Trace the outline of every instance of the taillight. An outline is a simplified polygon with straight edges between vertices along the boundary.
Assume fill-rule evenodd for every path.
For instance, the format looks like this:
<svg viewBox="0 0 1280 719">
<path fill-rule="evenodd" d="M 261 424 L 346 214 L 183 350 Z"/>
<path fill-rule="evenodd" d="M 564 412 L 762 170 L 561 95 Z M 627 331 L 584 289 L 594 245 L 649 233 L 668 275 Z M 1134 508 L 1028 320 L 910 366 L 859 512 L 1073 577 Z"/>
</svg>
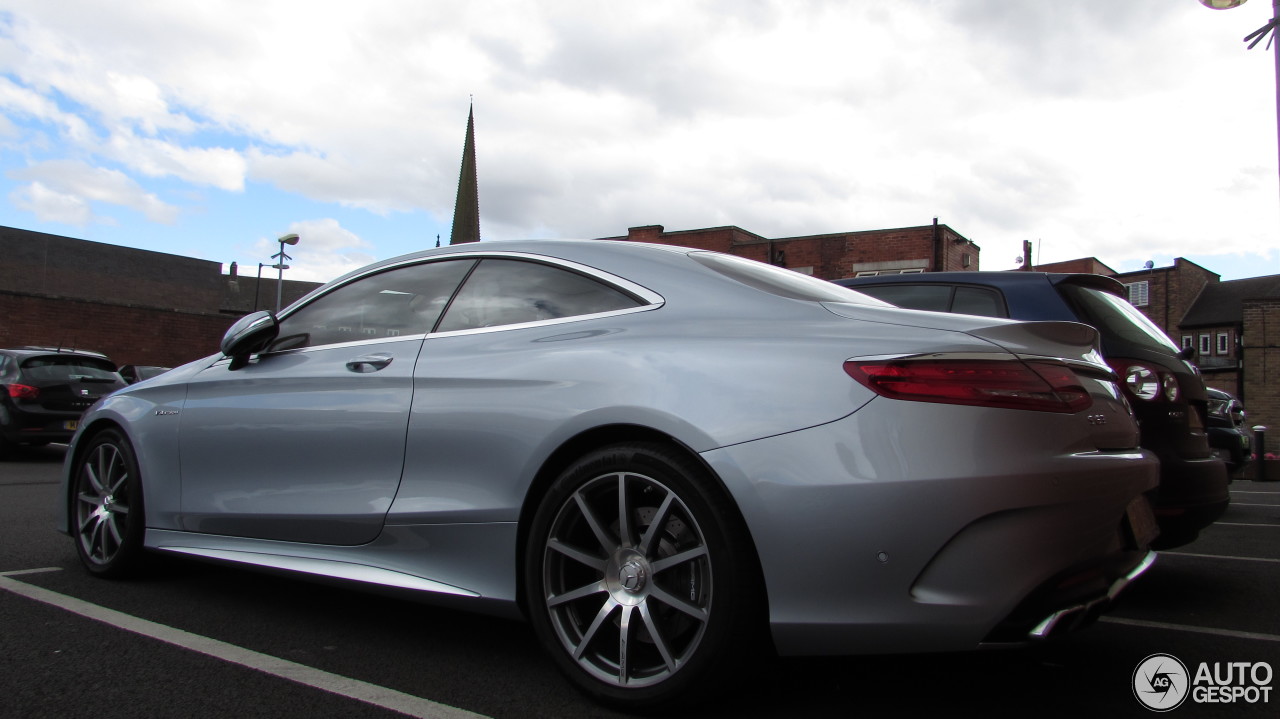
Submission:
<svg viewBox="0 0 1280 719">
<path fill-rule="evenodd" d="M 1144 364 L 1121 359 L 1111 361 L 1110 364 L 1120 377 L 1122 385 L 1129 396 L 1143 401 L 1153 401 L 1162 397 L 1168 402 L 1176 402 L 1180 395 L 1177 377 L 1173 374 L 1159 368 Z"/>
<path fill-rule="evenodd" d="M 39 396 L 40 388 L 19 384 L 10 384 L 7 389 L 10 397 L 17 399 L 35 399 Z"/>
<path fill-rule="evenodd" d="M 1067 413 L 1077 412 L 1090 406 L 1093 400 L 1074 372 L 1062 363 L 1037 361 L 954 359 L 901 359 L 897 360 L 845 361 L 844 370 L 853 378 L 876 393 L 892 399 Z"/>
</svg>

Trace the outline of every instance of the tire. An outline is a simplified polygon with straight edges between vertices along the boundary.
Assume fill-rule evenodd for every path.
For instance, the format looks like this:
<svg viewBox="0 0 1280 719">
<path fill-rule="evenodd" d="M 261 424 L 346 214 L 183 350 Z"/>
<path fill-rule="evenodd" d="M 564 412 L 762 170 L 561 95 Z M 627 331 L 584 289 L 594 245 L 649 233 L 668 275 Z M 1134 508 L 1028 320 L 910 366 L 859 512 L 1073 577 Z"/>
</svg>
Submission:
<svg viewBox="0 0 1280 719">
<path fill-rule="evenodd" d="M 93 575 L 115 579 L 132 574 L 141 568 L 144 552 L 143 547 L 145 516 L 141 478 L 135 454 L 128 440 L 116 430 L 105 430 L 95 435 L 78 457 L 71 502 L 71 515 L 77 551 L 84 566 Z"/>
<path fill-rule="evenodd" d="M 765 611 L 758 566 L 749 537 L 733 506 L 700 466 L 682 454 L 658 444 L 626 444 L 597 449 L 568 468 L 551 486 L 534 516 L 524 558 L 526 610 L 536 633 L 563 673 L 596 701 L 630 711 L 645 711 L 708 698 L 750 668 L 750 662 L 764 647 Z"/>
</svg>

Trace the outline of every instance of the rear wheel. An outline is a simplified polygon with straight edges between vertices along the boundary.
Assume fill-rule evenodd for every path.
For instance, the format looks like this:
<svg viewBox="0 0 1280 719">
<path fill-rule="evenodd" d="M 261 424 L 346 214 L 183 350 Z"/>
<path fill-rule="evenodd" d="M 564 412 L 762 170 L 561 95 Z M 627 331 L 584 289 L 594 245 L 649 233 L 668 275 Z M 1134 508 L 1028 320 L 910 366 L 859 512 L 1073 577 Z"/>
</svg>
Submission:
<svg viewBox="0 0 1280 719">
<path fill-rule="evenodd" d="M 78 459 L 71 502 L 77 550 L 83 564 L 91 573 L 106 577 L 123 576 L 139 568 L 142 560 L 145 523 L 141 479 L 133 449 L 125 437 L 116 430 L 105 430 L 94 436 Z"/>
<path fill-rule="evenodd" d="M 629 710 L 654 709 L 714 691 L 740 672 L 758 648 L 763 621 L 761 593 L 750 542 L 732 506 L 699 466 L 685 456 L 659 445 L 617 445 L 591 453 L 565 471 L 553 485 L 535 515 L 525 559 L 527 609 L 533 626 L 565 675 L 598 700 Z"/>
</svg>

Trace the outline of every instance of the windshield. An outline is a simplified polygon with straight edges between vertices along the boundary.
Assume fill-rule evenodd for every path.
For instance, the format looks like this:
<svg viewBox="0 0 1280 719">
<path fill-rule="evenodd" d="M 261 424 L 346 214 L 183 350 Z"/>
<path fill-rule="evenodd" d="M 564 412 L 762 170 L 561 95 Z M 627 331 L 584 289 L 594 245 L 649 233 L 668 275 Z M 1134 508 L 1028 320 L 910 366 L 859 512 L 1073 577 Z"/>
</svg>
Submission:
<svg viewBox="0 0 1280 719">
<path fill-rule="evenodd" d="M 1144 348 L 1175 354 L 1179 352 L 1177 345 L 1155 324 L 1126 300 L 1102 290 L 1074 285 L 1060 286 L 1061 291 L 1080 309 L 1083 319 L 1101 332 L 1104 342 L 1110 337 Z"/>
</svg>

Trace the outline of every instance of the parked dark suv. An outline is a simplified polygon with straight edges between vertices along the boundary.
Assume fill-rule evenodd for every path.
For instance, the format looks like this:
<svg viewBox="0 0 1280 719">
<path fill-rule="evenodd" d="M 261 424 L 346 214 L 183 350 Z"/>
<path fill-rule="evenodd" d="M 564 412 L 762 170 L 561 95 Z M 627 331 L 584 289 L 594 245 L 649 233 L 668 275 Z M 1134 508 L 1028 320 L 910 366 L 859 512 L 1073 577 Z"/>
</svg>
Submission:
<svg viewBox="0 0 1280 719">
<path fill-rule="evenodd" d="M 1011 272 L 946 272 L 849 278 L 836 283 L 906 308 L 1031 320 L 1061 320 L 1087 323 L 1099 331 L 1102 353 L 1119 377 L 1141 427 L 1141 445 L 1160 457 L 1162 481 L 1151 497 L 1162 533 L 1152 547 L 1166 549 L 1187 544 L 1225 511 L 1229 501 L 1227 468 L 1213 455 L 1207 438 L 1208 400 L 1206 388 L 1197 368 L 1188 361 L 1189 352 L 1180 350 L 1158 327 L 1126 300 L 1125 286 L 1110 277 L 1088 274 L 1064 274 L 1015 271 Z"/>
<path fill-rule="evenodd" d="M 1207 430 L 1209 443 L 1214 454 L 1225 462 L 1230 476 L 1238 476 L 1250 461 L 1252 440 L 1249 429 L 1246 425 L 1244 408 L 1237 398 L 1228 392 L 1212 388 L 1207 388 L 1208 404 Z"/>
<path fill-rule="evenodd" d="M 12 349 L 0 349 L 0 458 L 4 458 L 16 444 L 40 445 L 55 442 L 68 442 L 73 435 L 81 415 L 100 397 L 126 386 L 115 365 L 104 355 L 94 352 L 54 348 L 25 347 Z"/>
</svg>

